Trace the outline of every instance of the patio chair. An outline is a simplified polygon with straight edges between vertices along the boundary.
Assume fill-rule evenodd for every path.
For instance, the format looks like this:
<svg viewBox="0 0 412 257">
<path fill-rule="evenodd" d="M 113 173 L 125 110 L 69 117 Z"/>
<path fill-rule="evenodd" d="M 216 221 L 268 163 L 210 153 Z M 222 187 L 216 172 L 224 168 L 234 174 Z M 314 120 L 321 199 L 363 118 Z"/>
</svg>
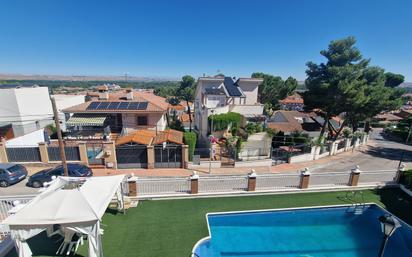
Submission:
<svg viewBox="0 0 412 257">
<path fill-rule="evenodd" d="M 76 252 L 78 248 L 78 246 L 83 244 L 83 238 L 82 234 L 76 233 L 66 233 L 64 239 L 64 240 L 60 246 L 59 247 L 56 253 L 57 254 L 63 255 L 65 252 L 66 254 L 64 255 L 69 255 L 72 252 Z M 67 252 L 66 250 L 67 247 Z"/>
</svg>

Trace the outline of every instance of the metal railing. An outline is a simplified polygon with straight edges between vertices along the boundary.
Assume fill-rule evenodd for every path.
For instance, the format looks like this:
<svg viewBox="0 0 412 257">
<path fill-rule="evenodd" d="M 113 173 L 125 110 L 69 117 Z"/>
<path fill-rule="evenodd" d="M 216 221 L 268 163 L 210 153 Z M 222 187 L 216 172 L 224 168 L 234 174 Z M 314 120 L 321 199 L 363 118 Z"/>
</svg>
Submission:
<svg viewBox="0 0 412 257">
<path fill-rule="evenodd" d="M 359 183 L 360 185 L 365 184 L 381 184 L 390 181 L 395 181 L 397 176 L 397 171 L 395 170 L 381 170 L 379 171 L 361 172 L 359 179 Z"/>
<path fill-rule="evenodd" d="M 350 172 L 332 172 L 330 173 L 312 173 L 310 177 L 310 185 L 319 187 L 326 186 L 347 186 L 349 183 L 350 178 L 351 174 Z"/>
<path fill-rule="evenodd" d="M 256 183 L 256 190 L 278 190 L 295 189 L 299 188 L 300 182 L 300 175 L 298 174 L 263 174 L 265 175 L 261 175 L 257 176 Z"/>
<path fill-rule="evenodd" d="M 139 178 L 137 181 L 137 195 L 155 195 L 172 194 L 176 195 L 181 194 L 185 194 L 190 193 L 190 182 L 189 178 L 185 177 L 172 177 L 174 178 L 166 177 L 161 177 L 157 178 Z"/>
<path fill-rule="evenodd" d="M 247 176 L 211 176 L 209 177 L 201 177 L 199 180 L 199 192 L 203 193 L 212 192 L 225 192 L 232 191 L 230 192 L 242 191 L 246 191 L 248 182 Z"/>
</svg>

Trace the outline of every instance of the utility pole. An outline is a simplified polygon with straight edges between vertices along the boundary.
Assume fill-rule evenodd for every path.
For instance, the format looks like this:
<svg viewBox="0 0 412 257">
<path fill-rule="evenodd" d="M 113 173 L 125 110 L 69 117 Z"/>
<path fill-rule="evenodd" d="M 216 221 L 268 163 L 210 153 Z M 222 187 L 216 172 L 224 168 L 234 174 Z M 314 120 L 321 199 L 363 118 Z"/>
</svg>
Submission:
<svg viewBox="0 0 412 257">
<path fill-rule="evenodd" d="M 55 99 L 54 97 L 51 97 L 52 106 L 53 110 L 55 124 L 57 132 L 58 139 L 59 145 L 60 155 L 64 172 L 64 176 L 68 176 L 68 171 L 65 153 L 65 150 L 61 132 L 60 123 L 57 109 Z"/>
<path fill-rule="evenodd" d="M 412 123 L 409 129 L 408 135 L 406 139 L 406 142 L 404 143 L 408 144 L 410 136 L 411 136 L 412 132 Z"/>
<path fill-rule="evenodd" d="M 209 140 L 210 145 L 209 154 L 210 155 L 209 158 L 209 169 L 208 171 L 210 175 L 211 171 L 211 165 L 213 154 L 213 145 L 212 141 L 213 137 L 213 119 L 214 109 L 211 109 L 211 117 L 212 115 L 211 122 L 211 134 Z"/>
</svg>

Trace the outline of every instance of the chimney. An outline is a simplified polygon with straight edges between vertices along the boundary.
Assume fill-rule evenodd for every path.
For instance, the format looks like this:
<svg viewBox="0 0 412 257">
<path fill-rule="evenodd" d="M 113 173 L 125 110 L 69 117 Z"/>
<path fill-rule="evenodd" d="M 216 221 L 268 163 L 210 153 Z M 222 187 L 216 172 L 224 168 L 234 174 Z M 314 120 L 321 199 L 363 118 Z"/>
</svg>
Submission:
<svg viewBox="0 0 412 257">
<path fill-rule="evenodd" d="M 126 91 L 126 96 L 127 100 L 133 100 L 133 88 L 127 88 Z"/>
<path fill-rule="evenodd" d="M 98 87 L 99 96 L 99 100 L 108 100 L 109 98 L 108 87 L 105 85 L 103 85 Z"/>
</svg>

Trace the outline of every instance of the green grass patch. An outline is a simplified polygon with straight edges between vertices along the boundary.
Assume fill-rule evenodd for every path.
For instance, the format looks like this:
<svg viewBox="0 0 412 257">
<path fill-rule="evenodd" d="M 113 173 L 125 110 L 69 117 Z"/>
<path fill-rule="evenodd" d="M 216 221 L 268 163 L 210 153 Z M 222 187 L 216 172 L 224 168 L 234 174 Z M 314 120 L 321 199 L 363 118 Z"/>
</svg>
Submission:
<svg viewBox="0 0 412 257">
<path fill-rule="evenodd" d="M 143 257 L 189 257 L 193 246 L 199 239 L 208 236 L 205 214 L 209 212 L 214 212 L 295 207 L 346 204 L 345 197 L 346 192 L 324 192 L 322 193 L 305 193 L 276 195 L 206 198 L 174 200 L 141 201 L 137 208 L 129 209 L 126 214 L 105 214 L 102 227 L 105 231 L 103 237 L 104 255 L 112 257 L 130 257 L 134 256 Z M 387 209 L 412 225 L 412 199 L 398 189 L 386 189 L 382 190 L 364 190 L 365 202 L 374 202 Z M 83 247 L 78 252 L 78 256 L 87 256 L 87 247 Z M 46 256 L 33 249 L 36 247 L 33 243 L 32 250 L 39 256 Z"/>
</svg>

